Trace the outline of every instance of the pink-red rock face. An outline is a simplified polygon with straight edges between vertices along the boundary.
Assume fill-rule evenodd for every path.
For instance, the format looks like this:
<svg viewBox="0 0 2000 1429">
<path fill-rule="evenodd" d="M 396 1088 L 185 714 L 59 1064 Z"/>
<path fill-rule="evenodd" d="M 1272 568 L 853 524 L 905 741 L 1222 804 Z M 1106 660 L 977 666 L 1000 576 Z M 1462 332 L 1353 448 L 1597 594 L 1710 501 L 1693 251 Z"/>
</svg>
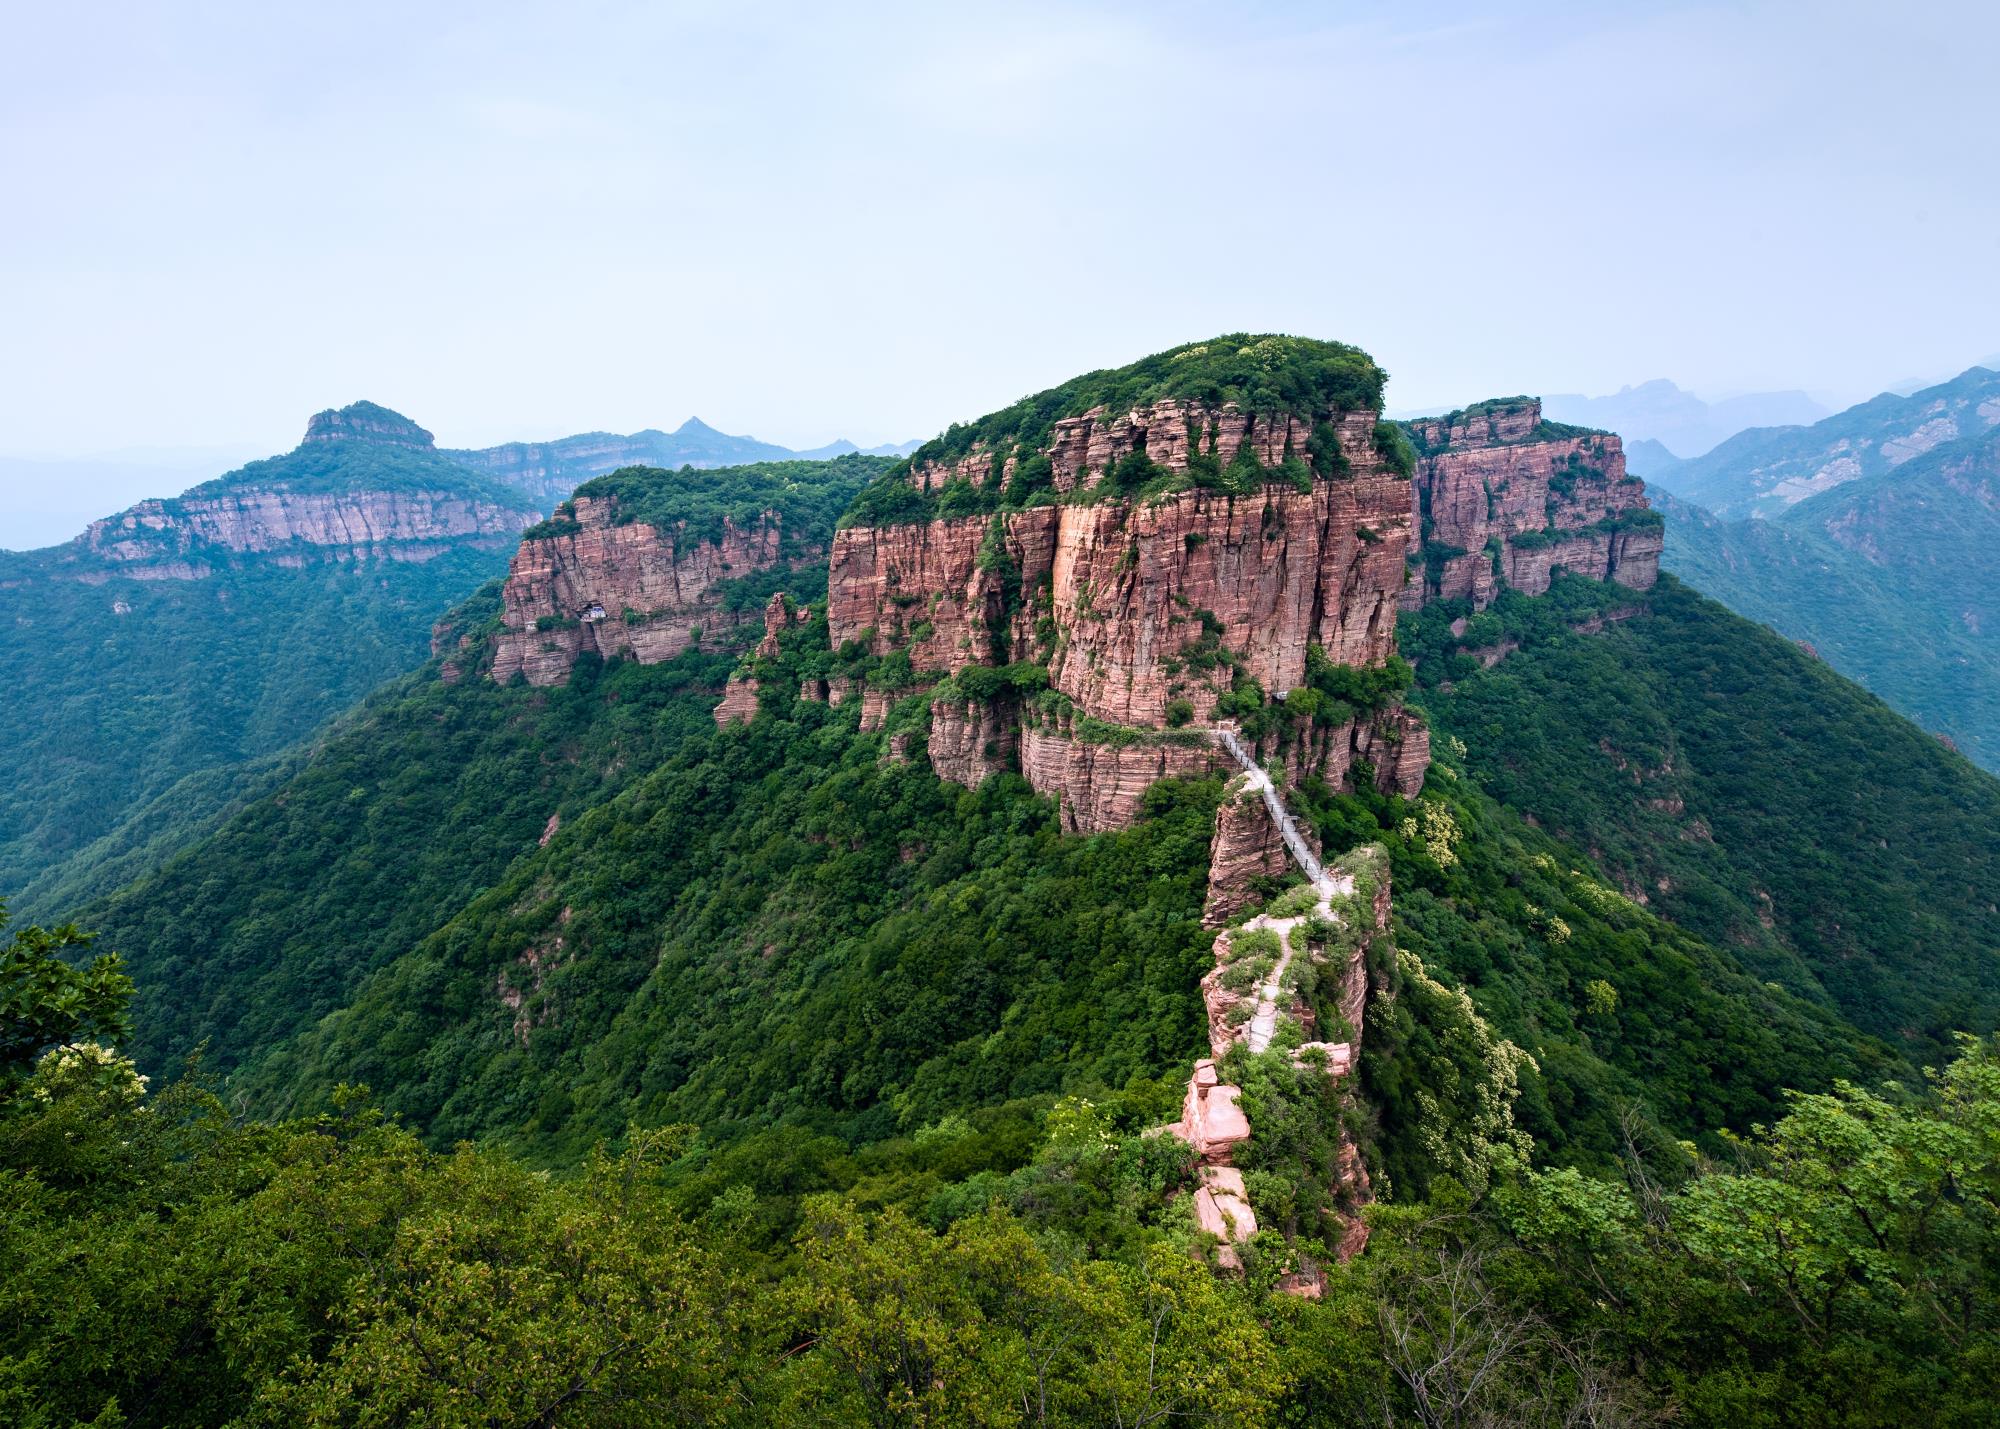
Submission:
<svg viewBox="0 0 2000 1429">
<path fill-rule="evenodd" d="M 1627 475 L 1621 439 L 1608 433 L 1537 437 L 1542 424 L 1540 402 L 1526 400 L 1477 411 L 1454 422 L 1432 421 L 1411 424 L 1428 451 L 1419 461 L 1414 493 L 1416 516 L 1435 555 L 1428 570 L 1419 570 L 1404 597 L 1405 608 L 1417 608 L 1430 599 L 1468 599 L 1483 608 L 1503 584 L 1532 595 L 1546 592 L 1555 569 L 1644 589 L 1656 582 L 1662 538 L 1659 528 L 1607 529 L 1604 523 L 1647 508 L 1642 482 Z M 1489 542 L 1499 544 L 1497 568 Z"/>
<path fill-rule="evenodd" d="M 1204 673 L 1189 661 L 1217 623 L 1220 642 L 1273 695 L 1304 683 L 1307 647 L 1317 642 L 1336 664 L 1377 665 L 1391 653 L 1409 531 L 1409 483 L 1382 471 L 1343 480 L 1315 482 L 1310 494 L 1275 485 L 1247 499 L 1194 490 L 1145 506 L 1106 504 L 1066 509 L 1053 569 L 1051 604 L 1059 637 L 1050 680 L 1086 713 L 1115 723 L 1159 727 L 1173 698 L 1188 699 L 1196 721 L 1206 721 L 1230 676 L 1225 672 Z"/>
<path fill-rule="evenodd" d="M 830 560 L 829 627 L 835 648 L 857 641 L 878 656 L 906 648 L 916 668 L 955 673 L 969 665 L 1045 662 L 1053 689 L 1070 698 L 1077 716 L 1150 733 L 1118 743 L 1074 737 L 1075 719 L 1033 720 L 1021 743 L 1021 770 L 1037 789 L 1060 800 L 1065 829 L 1088 832 L 1128 826 L 1152 781 L 1228 768 L 1214 747 L 1169 735 L 1171 727 L 1207 724 L 1240 669 L 1274 696 L 1305 682 L 1308 647 L 1318 644 L 1335 663 L 1372 666 L 1391 655 L 1413 521 L 1412 487 L 1376 451 L 1372 411 L 1332 418 L 1345 469 L 1302 490 L 1287 480 L 1270 480 L 1250 496 L 1194 487 L 1153 499 L 1064 502 L 1000 514 L 839 531 Z M 1247 444 L 1263 465 L 1301 471 L 1313 424 L 1295 415 L 1258 415 L 1166 401 L 1113 417 L 1101 410 L 1056 423 L 1046 455 L 1058 492 L 1087 490 L 1134 450 L 1168 471 L 1184 471 L 1196 450 L 1226 464 Z M 1322 738 L 1314 749 L 1336 784 L 1358 758 L 1372 759 L 1385 785 L 1413 794 L 1421 783 L 1424 740 L 1391 750 L 1396 725 L 1342 729 L 1337 752 Z M 993 453 L 978 448 L 952 463 L 920 466 L 910 477 L 919 487 L 1011 480 L 1012 463 L 995 475 Z M 933 726 L 933 763 L 947 777 L 982 776 L 988 767 L 965 754 L 962 709 Z"/>
<path fill-rule="evenodd" d="M 91 556 L 131 567 L 120 575 L 190 580 L 208 574 L 207 565 L 183 559 L 192 551 L 211 547 L 244 554 L 287 552 L 278 559 L 295 562 L 299 547 L 315 548 L 328 554 L 383 559 L 425 560 L 445 542 L 496 546 L 511 540 L 536 519 L 534 514 L 444 492 L 370 492 L 304 495 L 277 488 L 246 488 L 215 497 L 144 501 L 115 516 L 93 522 L 74 545 Z"/>
<path fill-rule="evenodd" d="M 713 713 L 718 728 L 725 728 L 733 724 L 747 722 L 756 716 L 759 703 L 759 685 L 757 681 L 733 674 L 726 684 L 724 697 Z"/>
<path fill-rule="evenodd" d="M 1010 702 L 955 698 L 941 695 L 932 702 L 929 741 L 929 759 L 940 777 L 970 787 L 978 787 L 990 774 L 1014 767 L 1020 736 L 1020 715 Z"/>
<path fill-rule="evenodd" d="M 1333 725 L 1294 726 L 1288 739 L 1273 731 L 1257 744 L 1255 753 L 1262 764 L 1283 766 L 1286 782 L 1297 786 L 1314 773 L 1336 788 L 1348 788 L 1354 764 L 1363 761 L 1374 767 L 1374 786 L 1382 793 L 1415 798 L 1421 791 L 1430 760 L 1430 732 L 1420 715 L 1404 707 L 1389 707 L 1360 719 Z"/>
<path fill-rule="evenodd" d="M 1126 744 L 1096 743 L 1078 740 L 1052 725 L 1024 728 L 1021 733 L 1021 771 L 1036 791 L 1058 801 L 1062 829 L 1071 833 L 1094 833 L 1130 827 L 1136 823 L 1146 789 L 1162 778 L 1199 776 L 1224 767 L 1227 759 L 1211 745 L 1146 742 Z"/>
<path fill-rule="evenodd" d="M 1218 809 L 1211 847 L 1208 887 L 1203 913 L 1203 925 L 1212 928 L 1222 928 L 1244 909 L 1260 899 L 1255 887 L 1258 880 L 1283 877 L 1292 864 L 1280 833 L 1257 795 L 1247 793 L 1225 798 Z"/>
<path fill-rule="evenodd" d="M 1049 659 L 1052 683 L 1090 716 L 1120 724 L 1164 728 L 1169 702 L 1186 698 L 1197 721 L 1205 718 L 1230 674 L 1192 658 L 1210 634 L 1273 694 L 1303 683 L 1307 646 L 1317 642 L 1336 663 L 1377 664 L 1391 654 L 1412 511 L 1409 483 L 1387 469 L 1372 447 L 1372 414 L 1354 414 L 1339 426 L 1352 474 L 1301 491 L 1279 481 L 1248 497 L 1192 489 L 1154 501 L 1047 506 L 1004 515 L 842 530 L 835 537 L 829 584 L 829 622 L 834 645 L 864 640 L 876 654 L 907 646 L 917 667 L 946 670 L 1025 659 Z M 1059 422 L 1056 452 L 1081 475 L 1095 456 L 1112 461 L 1132 432 L 1105 432 L 1088 416 L 1067 438 Z M 1250 440 L 1283 458 L 1286 441 L 1306 439 L 1302 423 L 1237 415 Z"/>
<path fill-rule="evenodd" d="M 585 651 L 654 663 L 674 658 L 700 639 L 705 648 L 717 648 L 724 633 L 755 621 L 754 614 L 722 609 L 722 583 L 780 563 L 782 534 L 774 514 L 746 530 L 726 523 L 721 541 L 683 542 L 677 531 L 661 531 L 646 523 L 614 524 L 613 502 L 579 497 L 574 503 L 577 531 L 525 540 L 514 556 L 503 592 L 503 631 L 497 640 L 492 676 L 503 683 L 518 671 L 534 686 L 565 683 L 576 658 Z"/>
<path fill-rule="evenodd" d="M 994 518 L 974 517 L 879 527 L 853 527 L 836 532 L 830 561 L 828 603 L 830 635 L 835 649 L 851 641 L 864 641 L 876 655 L 906 647 L 916 668 L 952 672 L 971 664 L 1007 663 L 1014 634 L 1005 615 L 1005 587 L 998 573 L 979 570 L 979 552 Z M 1050 569 L 1058 509 L 1050 507 L 1015 514 L 1003 520 L 1001 544 L 1021 572 L 1024 593 Z M 1000 626 L 998 646 L 991 628 Z"/>
</svg>

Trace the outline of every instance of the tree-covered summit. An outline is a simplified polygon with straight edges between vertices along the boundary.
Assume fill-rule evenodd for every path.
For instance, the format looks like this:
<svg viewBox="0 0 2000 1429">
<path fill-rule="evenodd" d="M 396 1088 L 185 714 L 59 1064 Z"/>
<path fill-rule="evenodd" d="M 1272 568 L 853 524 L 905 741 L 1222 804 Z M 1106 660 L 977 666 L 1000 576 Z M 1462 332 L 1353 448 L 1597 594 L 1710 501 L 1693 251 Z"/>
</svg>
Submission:
<svg viewBox="0 0 2000 1429">
<path fill-rule="evenodd" d="M 1287 411 L 1316 412 L 1380 409 L 1386 374 L 1364 351 L 1348 344 L 1286 335 L 1233 333 L 1174 347 L 1119 368 L 1096 370 L 1030 396 L 969 423 L 955 423 L 912 454 L 902 466 L 954 459 L 979 444 L 1040 450 L 1058 420 L 1083 415 L 1099 405 L 1116 412 L 1171 397 L 1220 405 L 1231 402 L 1251 412 Z"/>
<path fill-rule="evenodd" d="M 1233 405 L 1252 414 L 1287 412 L 1319 419 L 1346 412 L 1380 410 L 1387 374 L 1361 349 L 1342 343 L 1278 334 L 1234 333 L 1177 346 L 1127 365 L 1083 374 L 968 423 L 955 423 L 884 473 L 858 500 L 847 522 L 894 522 L 1048 501 L 1046 451 L 1057 423 L 1101 408 L 1116 415 L 1168 398 L 1214 406 Z M 977 501 L 920 498 L 909 478 L 913 470 L 957 460 L 977 449 L 992 451 L 996 471 L 1010 458 L 1022 463 L 1020 474 L 1004 498 L 993 482 Z M 1129 462 L 1140 469 L 1105 490 L 1142 488 L 1157 473 L 1139 452 Z M 1251 463 L 1249 475 L 1260 481 L 1262 472 Z"/>
<path fill-rule="evenodd" d="M 665 531 L 681 526 L 684 540 L 719 539 L 725 522 L 743 528 L 754 525 L 765 512 L 776 512 L 788 537 L 824 543 L 841 513 L 860 490 L 897 464 L 890 458 L 854 453 L 824 461 L 796 460 L 761 462 L 718 468 L 629 466 L 586 482 L 549 519 L 527 532 L 529 539 L 575 530 L 575 499 L 610 502 L 613 525 L 644 523 Z"/>
<path fill-rule="evenodd" d="M 170 516 L 185 503 L 220 498 L 247 491 L 275 490 L 296 494 L 347 496 L 419 492 L 432 492 L 463 496 L 518 510 L 534 509 L 535 500 L 516 487 L 468 468 L 430 448 L 400 443 L 348 440 L 305 442 L 289 453 L 254 461 L 161 502 Z"/>
<path fill-rule="evenodd" d="M 435 446 L 433 434 L 401 413 L 367 400 L 359 400 L 344 407 L 321 410 L 310 419 L 303 444 L 339 441 L 356 441 L 430 449 Z"/>
</svg>

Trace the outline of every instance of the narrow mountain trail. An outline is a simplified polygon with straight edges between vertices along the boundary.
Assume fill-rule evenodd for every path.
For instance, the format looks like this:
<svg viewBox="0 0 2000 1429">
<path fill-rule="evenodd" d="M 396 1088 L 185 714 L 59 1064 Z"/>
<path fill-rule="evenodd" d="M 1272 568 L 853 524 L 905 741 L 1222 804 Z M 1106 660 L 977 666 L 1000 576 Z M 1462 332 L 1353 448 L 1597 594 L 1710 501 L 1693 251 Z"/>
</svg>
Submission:
<svg viewBox="0 0 2000 1429">
<path fill-rule="evenodd" d="M 1247 774 L 1249 786 L 1259 793 L 1286 846 L 1317 893 L 1316 915 L 1337 921 L 1331 900 L 1353 894 L 1354 884 L 1351 875 L 1329 876 L 1285 809 L 1267 772 L 1256 762 L 1233 729 L 1219 725 L 1211 731 L 1217 742 L 1230 753 Z M 1294 955 L 1293 931 L 1308 920 L 1309 914 L 1281 918 L 1262 913 L 1245 922 L 1244 929 L 1274 931 L 1280 940 L 1281 953 L 1268 978 L 1258 989 L 1258 1002 L 1247 1028 L 1246 1043 L 1252 1054 L 1267 1050 L 1276 1031 L 1284 979 Z"/>
</svg>

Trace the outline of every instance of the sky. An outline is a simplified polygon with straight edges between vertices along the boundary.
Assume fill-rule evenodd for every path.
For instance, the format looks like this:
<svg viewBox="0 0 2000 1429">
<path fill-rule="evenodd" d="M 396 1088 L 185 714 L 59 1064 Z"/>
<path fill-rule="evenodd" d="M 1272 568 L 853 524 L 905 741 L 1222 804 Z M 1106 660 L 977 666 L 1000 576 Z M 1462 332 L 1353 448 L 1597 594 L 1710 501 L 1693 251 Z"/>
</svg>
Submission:
<svg viewBox="0 0 2000 1429">
<path fill-rule="evenodd" d="M 705 421 L 793 446 L 920 437 L 1077 373 L 1227 330 L 1286 331 L 1359 343 L 1389 369 L 1392 408 L 1440 407 L 1517 391 L 1599 393 L 1661 375 L 1706 394 L 1798 387 L 1843 404 L 1910 377 L 1947 375 L 2000 347 L 2000 211 L 1990 106 L 2000 7 L 1989 4 L 1071 4 L 431 3 L 0 3 L 0 510 L 114 510 L 166 472 L 291 448 L 312 411 L 366 397 L 407 413 L 451 446 Z"/>
</svg>

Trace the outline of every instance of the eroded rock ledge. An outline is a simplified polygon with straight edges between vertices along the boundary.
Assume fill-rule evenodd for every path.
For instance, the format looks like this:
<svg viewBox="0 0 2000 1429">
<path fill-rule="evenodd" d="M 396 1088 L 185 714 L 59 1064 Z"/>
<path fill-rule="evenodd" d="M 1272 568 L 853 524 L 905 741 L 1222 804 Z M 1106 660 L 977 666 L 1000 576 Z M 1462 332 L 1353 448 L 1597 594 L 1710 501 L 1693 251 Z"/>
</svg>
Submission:
<svg viewBox="0 0 2000 1429">
<path fill-rule="evenodd" d="M 503 627 L 496 641 L 492 677 L 502 683 L 518 672 L 532 685 L 564 684 L 577 657 L 586 651 L 654 663 L 671 659 L 698 643 L 705 649 L 728 648 L 727 634 L 758 620 L 755 609 L 732 609 L 726 601 L 727 582 L 784 564 L 802 564 L 821 553 L 807 548 L 786 560 L 781 519 L 771 512 L 745 529 L 725 520 L 719 539 L 689 539 L 684 528 L 663 530 L 642 522 L 618 524 L 615 501 L 579 496 L 573 500 L 573 528 L 528 538 L 515 553 L 503 591 Z"/>
</svg>

